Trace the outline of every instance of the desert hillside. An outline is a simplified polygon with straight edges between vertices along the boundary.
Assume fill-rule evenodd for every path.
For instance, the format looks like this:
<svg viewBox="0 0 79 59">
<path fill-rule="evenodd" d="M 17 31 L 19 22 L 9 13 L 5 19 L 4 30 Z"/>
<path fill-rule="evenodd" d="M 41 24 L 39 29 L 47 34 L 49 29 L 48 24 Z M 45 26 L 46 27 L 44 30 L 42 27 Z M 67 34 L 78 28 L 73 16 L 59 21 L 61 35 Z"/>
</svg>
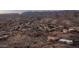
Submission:
<svg viewBox="0 0 79 59">
<path fill-rule="evenodd" d="M 71 11 L 65 10 L 63 11 L 49 11 L 45 12 L 47 11 L 43 12 L 45 11 L 39 12 L 25 12 L 21 14 L 0 14 L 0 47 L 3 48 L 78 48 L 79 46 L 79 12 L 78 10 L 74 11 L 76 10 L 69 10 Z"/>
</svg>

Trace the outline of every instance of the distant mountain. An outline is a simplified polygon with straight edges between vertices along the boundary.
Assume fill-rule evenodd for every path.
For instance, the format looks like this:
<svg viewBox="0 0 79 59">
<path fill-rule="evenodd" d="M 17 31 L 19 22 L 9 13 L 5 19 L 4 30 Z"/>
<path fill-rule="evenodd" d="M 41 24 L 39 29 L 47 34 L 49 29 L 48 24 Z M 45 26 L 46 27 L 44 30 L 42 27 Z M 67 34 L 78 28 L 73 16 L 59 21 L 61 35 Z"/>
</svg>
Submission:
<svg viewBox="0 0 79 59">
<path fill-rule="evenodd" d="M 22 13 L 22 15 L 31 16 L 41 16 L 50 15 L 52 13 L 50 12 L 26 12 Z"/>
<path fill-rule="evenodd" d="M 22 15 L 29 16 L 41 16 L 54 15 L 63 15 L 67 13 L 70 14 L 75 13 L 79 13 L 79 10 L 58 10 L 56 11 L 30 11 L 22 13 Z"/>
<path fill-rule="evenodd" d="M 29 16 L 44 16 L 56 14 L 56 13 L 60 11 L 28 11 L 30 12 L 26 12 L 22 13 L 22 15 Z"/>
<path fill-rule="evenodd" d="M 10 16 L 14 17 L 12 16 L 22 16 L 20 15 L 29 16 L 36 16 L 34 17 L 39 16 L 49 16 L 47 15 L 52 16 L 54 15 L 55 16 L 59 15 L 57 16 L 69 15 L 67 16 L 74 15 L 78 15 L 79 17 L 79 10 L 47 10 L 49 11 L 43 10 L 44 11 L 37 10 L 33 10 L 27 11 L 27 10 L 21 14 L 17 13 L 10 13 L 4 14 L 0 14 L 1 18 L 3 16 L 7 17 Z"/>
</svg>

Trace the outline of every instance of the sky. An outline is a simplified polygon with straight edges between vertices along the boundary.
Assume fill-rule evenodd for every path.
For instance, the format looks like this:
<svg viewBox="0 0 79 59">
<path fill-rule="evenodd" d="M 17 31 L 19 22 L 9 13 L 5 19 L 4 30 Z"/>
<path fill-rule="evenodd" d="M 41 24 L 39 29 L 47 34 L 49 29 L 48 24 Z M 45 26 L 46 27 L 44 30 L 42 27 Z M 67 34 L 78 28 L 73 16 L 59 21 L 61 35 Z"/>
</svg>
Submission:
<svg viewBox="0 0 79 59">
<path fill-rule="evenodd" d="M 11 13 L 19 13 L 20 14 L 26 11 L 27 10 L 0 10 L 0 14 Z"/>
</svg>

